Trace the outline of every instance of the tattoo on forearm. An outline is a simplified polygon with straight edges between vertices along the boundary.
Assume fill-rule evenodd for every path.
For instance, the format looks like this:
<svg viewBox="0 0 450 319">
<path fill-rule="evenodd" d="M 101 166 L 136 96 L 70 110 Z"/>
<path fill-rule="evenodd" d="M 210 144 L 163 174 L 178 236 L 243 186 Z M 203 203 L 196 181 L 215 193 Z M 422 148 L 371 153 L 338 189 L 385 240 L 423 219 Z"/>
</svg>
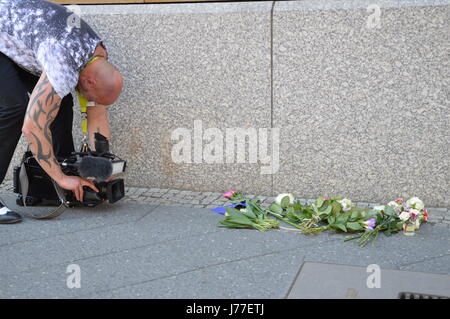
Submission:
<svg viewBox="0 0 450 319">
<path fill-rule="evenodd" d="M 37 99 L 36 103 L 38 107 L 38 109 L 34 112 L 33 116 L 33 120 L 38 128 L 42 130 L 42 128 L 39 123 L 39 118 L 42 113 L 45 114 L 47 114 L 46 113 L 43 108 L 42 103 L 38 100 Z"/>
<path fill-rule="evenodd" d="M 50 126 L 55 118 L 59 108 L 60 104 L 57 94 L 52 86 L 49 92 L 48 86 L 49 82 L 47 77 L 45 76 L 35 88 L 33 91 L 34 95 L 27 108 L 26 115 L 43 134 L 43 138 L 38 136 L 33 132 L 30 133 L 34 140 L 30 142 L 30 150 L 32 145 L 34 149 L 33 154 L 39 163 L 45 162 L 50 168 L 55 164 L 59 167 L 59 163 L 53 154 L 52 144 L 53 144 Z M 44 147 L 47 147 L 46 144 L 50 146 L 47 155 L 44 151 Z M 45 109 L 51 107 L 49 106 L 53 105 L 47 112 Z M 33 109 L 35 113 L 31 114 Z M 42 126 L 39 122 L 40 120 L 43 125 Z"/>
<path fill-rule="evenodd" d="M 29 114 L 31 110 L 32 107 L 41 96 L 45 93 L 45 88 L 43 87 L 49 83 L 49 82 L 47 77 L 45 76 L 41 82 L 35 87 L 34 91 L 36 91 L 36 95 L 34 97 L 32 101 L 30 101 L 29 106 L 26 113 L 27 116 L 31 116 Z"/>
<path fill-rule="evenodd" d="M 55 90 L 54 90 L 52 86 L 50 93 L 47 95 L 46 100 L 46 104 L 48 105 L 53 104 L 54 99 L 57 94 Z"/>
<path fill-rule="evenodd" d="M 44 126 L 43 131 L 44 136 L 48 142 L 52 145 L 53 144 L 50 126 L 55 118 L 53 115 L 54 112 L 58 110 L 59 106 L 59 105 L 57 102 L 53 107 L 53 108 L 48 111 L 47 114 L 46 118 L 46 122 Z"/>
<path fill-rule="evenodd" d="M 38 99 L 44 94 L 45 90 L 41 91 L 37 91 L 37 92 L 32 101 L 30 101 L 29 105 L 26 112 L 26 116 L 30 117 L 31 120 L 32 118 L 30 114 L 32 107 L 37 101 L 38 103 Z"/>
<path fill-rule="evenodd" d="M 33 151 L 33 153 L 36 158 L 38 162 L 43 161 L 48 164 L 49 167 L 52 167 L 52 165 L 50 161 L 48 160 L 52 157 L 52 153 L 51 150 L 46 154 L 43 153 L 43 149 L 42 144 L 39 138 L 32 132 L 30 132 L 33 137 L 34 137 L 37 148 L 37 150 L 35 154 Z"/>
</svg>

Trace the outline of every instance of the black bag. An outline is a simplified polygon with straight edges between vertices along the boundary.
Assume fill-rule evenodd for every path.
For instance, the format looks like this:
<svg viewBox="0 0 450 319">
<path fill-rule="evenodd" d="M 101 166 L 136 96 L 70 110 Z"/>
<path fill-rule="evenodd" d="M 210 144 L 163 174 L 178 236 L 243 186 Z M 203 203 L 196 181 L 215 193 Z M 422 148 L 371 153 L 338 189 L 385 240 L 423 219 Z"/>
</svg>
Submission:
<svg viewBox="0 0 450 319">
<path fill-rule="evenodd" d="M 62 214 L 67 207 L 64 192 L 41 167 L 33 156 L 32 152 L 28 150 L 24 154 L 22 160 L 21 165 L 14 168 L 13 175 L 13 180 L 14 192 L 18 194 L 16 201 L 17 204 L 21 206 L 33 206 L 38 204 L 42 204 L 50 206 L 59 206 L 49 214 L 40 215 L 42 214 L 37 215 L 32 212 L 30 212 L 31 217 L 38 219 L 48 219 L 56 217 Z"/>
</svg>

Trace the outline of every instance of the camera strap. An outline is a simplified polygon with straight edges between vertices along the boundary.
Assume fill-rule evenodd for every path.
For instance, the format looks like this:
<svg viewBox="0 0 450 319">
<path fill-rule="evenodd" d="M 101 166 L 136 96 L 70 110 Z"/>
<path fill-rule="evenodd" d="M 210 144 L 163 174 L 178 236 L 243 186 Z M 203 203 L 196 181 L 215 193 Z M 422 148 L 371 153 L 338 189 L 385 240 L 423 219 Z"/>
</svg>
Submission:
<svg viewBox="0 0 450 319">
<path fill-rule="evenodd" d="M 31 212 L 29 215 L 35 219 L 51 219 L 57 217 L 63 213 L 67 208 L 65 196 L 63 191 L 59 185 L 52 179 L 50 178 L 52 182 L 59 199 L 61 203 L 59 207 L 58 207 L 50 213 L 45 215 L 40 215 L 42 214 L 37 215 Z M 29 184 L 29 180 L 26 172 L 26 168 L 25 164 L 26 160 L 25 155 L 22 160 L 20 172 L 19 179 L 24 207 L 26 207 L 26 199 L 28 194 Z"/>
<path fill-rule="evenodd" d="M 81 125 L 83 137 L 81 144 L 81 152 L 87 152 L 89 151 L 89 147 L 87 141 L 88 130 L 87 125 L 87 109 L 88 101 L 78 90 L 77 92 L 78 100 L 80 105 L 81 111 Z"/>
</svg>

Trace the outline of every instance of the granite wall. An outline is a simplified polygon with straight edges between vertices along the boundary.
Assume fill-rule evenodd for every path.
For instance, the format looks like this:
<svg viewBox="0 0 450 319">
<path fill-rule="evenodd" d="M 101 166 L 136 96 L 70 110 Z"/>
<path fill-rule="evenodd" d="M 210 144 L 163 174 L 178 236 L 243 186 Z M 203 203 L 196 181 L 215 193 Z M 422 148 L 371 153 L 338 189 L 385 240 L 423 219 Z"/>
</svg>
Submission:
<svg viewBox="0 0 450 319">
<path fill-rule="evenodd" d="M 82 6 L 82 17 L 95 28 L 105 41 L 112 61 L 123 73 L 126 80 L 123 95 L 110 109 L 113 151 L 129 160 L 127 183 L 131 186 L 221 191 L 231 188 L 254 194 L 276 194 L 280 192 L 292 192 L 300 197 L 315 197 L 321 194 L 345 196 L 358 201 L 387 201 L 396 197 L 420 196 L 429 206 L 450 206 L 449 185 L 449 23 L 450 1 L 322 0 L 298 1 Z M 23 139 L 14 157 L 16 164 L 24 147 Z M 74 128 L 79 143 L 79 117 L 77 112 Z"/>
</svg>

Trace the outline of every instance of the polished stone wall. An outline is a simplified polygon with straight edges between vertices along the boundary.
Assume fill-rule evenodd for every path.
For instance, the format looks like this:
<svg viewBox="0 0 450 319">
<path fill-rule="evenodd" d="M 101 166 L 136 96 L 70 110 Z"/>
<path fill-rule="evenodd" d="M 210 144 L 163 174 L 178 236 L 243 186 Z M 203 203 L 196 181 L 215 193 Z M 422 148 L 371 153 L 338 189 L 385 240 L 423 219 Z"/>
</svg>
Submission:
<svg viewBox="0 0 450 319">
<path fill-rule="evenodd" d="M 289 191 L 300 197 L 313 197 L 321 194 L 346 196 L 357 201 L 387 201 L 395 197 L 418 196 L 431 206 L 450 206 L 449 185 L 449 124 L 448 77 L 449 55 L 448 46 L 450 1 L 373 1 L 304 0 L 298 1 L 82 6 L 82 17 L 95 28 L 104 39 L 112 60 L 123 73 L 126 80 L 123 95 L 109 110 L 112 129 L 113 151 L 129 160 L 127 183 L 131 186 L 221 191 L 231 188 L 254 194 L 270 194 Z M 231 149 L 234 133 L 242 146 L 247 135 L 248 148 Z M 24 146 L 23 141 L 15 154 L 16 163 Z M 74 130 L 80 125 L 77 115 Z M 183 152 L 175 154 L 182 145 Z"/>
<path fill-rule="evenodd" d="M 315 194 L 344 194 L 350 198 L 383 201 L 399 196 L 419 196 L 427 202 L 442 205 L 450 205 L 449 188 L 449 69 L 449 5 L 427 5 L 425 1 L 308 1 L 278 2 L 274 9 L 274 126 L 282 127 L 280 151 L 282 155 L 279 174 L 274 175 L 274 193 L 289 190 L 311 197 Z M 380 3 L 380 26 L 370 29 L 367 8 L 372 3 Z"/>
</svg>

